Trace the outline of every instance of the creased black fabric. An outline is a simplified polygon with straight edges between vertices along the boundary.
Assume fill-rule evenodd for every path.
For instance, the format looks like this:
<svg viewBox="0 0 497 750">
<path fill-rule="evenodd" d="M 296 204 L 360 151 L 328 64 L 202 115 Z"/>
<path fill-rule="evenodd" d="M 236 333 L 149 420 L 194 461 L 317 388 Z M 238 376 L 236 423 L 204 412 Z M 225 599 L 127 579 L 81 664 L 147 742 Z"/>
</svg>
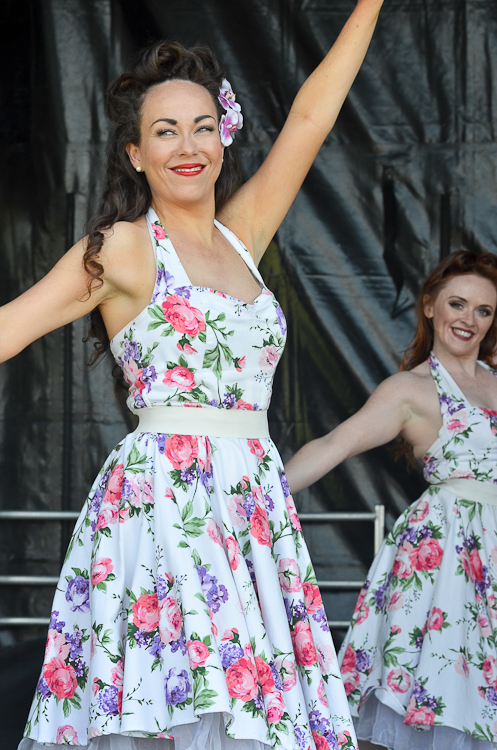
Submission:
<svg viewBox="0 0 497 750">
<path fill-rule="evenodd" d="M 444 255 L 463 244 L 480 249 L 495 250 L 497 153 L 495 142 L 497 47 L 497 6 L 493 0 L 386 0 L 370 51 L 335 128 L 327 140 L 262 265 L 263 274 L 282 302 L 290 328 L 288 348 L 278 373 L 270 416 L 272 433 L 286 459 L 305 441 L 320 435 L 357 410 L 380 381 L 397 370 L 403 351 L 413 335 L 415 298 L 421 280 Z M 144 44 L 162 37 L 210 44 L 224 62 L 246 120 L 236 142 L 246 177 L 259 166 L 281 127 L 298 87 L 323 57 L 354 6 L 353 0 L 256 0 L 238 4 L 217 0 L 30 0 L 24 3 L 5 0 L 0 17 L 2 86 L 0 170 L 0 303 L 6 303 L 40 278 L 63 253 L 73 236 L 80 237 L 98 190 L 107 131 L 104 107 L 104 88 Z M 90 349 L 81 343 L 86 323 L 78 320 L 69 334 L 56 330 L 0 368 L 0 440 L 1 504 L 3 508 L 79 509 L 104 456 L 126 431 L 126 418 L 114 400 L 107 362 L 90 371 L 84 365 Z M 385 448 L 346 463 L 296 500 L 301 511 L 372 508 L 378 501 L 387 504 L 389 522 L 422 491 L 423 480 L 396 462 Z M 57 574 L 68 533 L 57 524 L 11 523 L 0 524 L 0 566 L 2 574 Z M 308 526 L 306 534 L 320 579 L 362 578 L 372 554 L 372 525 L 347 523 L 339 527 Z M 2 589 L 0 615 L 48 615 L 51 589 Z M 325 596 L 330 619 L 348 618 L 356 593 Z M 26 629 L 0 633 L 3 645 L 40 634 L 40 630 Z"/>
</svg>

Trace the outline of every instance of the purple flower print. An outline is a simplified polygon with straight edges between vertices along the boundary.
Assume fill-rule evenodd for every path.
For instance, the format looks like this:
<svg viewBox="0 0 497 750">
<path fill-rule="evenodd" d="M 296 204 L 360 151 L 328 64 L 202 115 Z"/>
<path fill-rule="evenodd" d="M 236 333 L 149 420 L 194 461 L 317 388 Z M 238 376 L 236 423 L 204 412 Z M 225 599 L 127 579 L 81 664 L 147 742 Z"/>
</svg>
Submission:
<svg viewBox="0 0 497 750">
<path fill-rule="evenodd" d="M 207 604 L 214 613 L 218 612 L 222 603 L 228 601 L 229 596 L 226 587 L 221 584 L 217 586 L 210 589 L 206 598 Z"/>
<path fill-rule="evenodd" d="M 286 335 L 285 334 L 287 330 L 286 320 L 283 311 L 281 307 L 278 302 L 276 309 L 276 312 L 278 321 L 282 335 Z"/>
<path fill-rule="evenodd" d="M 386 581 L 376 590 L 375 595 L 375 603 L 379 610 L 383 610 L 385 606 L 386 600 L 386 591 L 390 583 L 392 576 L 391 572 L 387 577 Z"/>
<path fill-rule="evenodd" d="M 414 683 L 412 694 L 417 702 L 421 703 L 427 695 L 427 690 L 424 688 L 419 680 L 416 680 Z"/>
<path fill-rule="evenodd" d="M 254 698 L 254 703 L 255 707 L 259 710 L 262 710 L 264 705 L 261 697 L 258 693 Z"/>
<path fill-rule="evenodd" d="M 442 394 L 439 398 L 443 414 L 445 411 L 450 415 L 452 415 L 465 408 L 465 404 L 463 402 L 455 403 L 454 399 L 446 394 Z"/>
<path fill-rule="evenodd" d="M 291 494 L 289 486 L 285 472 L 282 470 L 278 469 L 281 484 L 285 498 L 289 496 Z"/>
<path fill-rule="evenodd" d="M 150 651 L 151 655 L 155 658 L 160 658 L 162 650 L 167 646 L 161 640 L 159 635 L 155 635 L 152 641 Z"/>
<path fill-rule="evenodd" d="M 169 587 L 168 582 L 165 576 L 158 575 L 156 581 L 156 585 L 158 600 L 162 600 L 166 598 L 169 592 Z"/>
<path fill-rule="evenodd" d="M 240 645 L 232 642 L 228 642 L 220 645 L 219 650 L 222 665 L 225 670 L 232 664 L 240 658 L 244 657 L 244 651 Z"/>
<path fill-rule="evenodd" d="M 197 473 L 203 486 L 205 490 L 209 491 L 211 487 L 209 480 L 212 478 L 213 474 L 212 467 L 210 471 L 202 470 L 199 464 L 197 464 Z"/>
<path fill-rule="evenodd" d="M 300 620 L 305 621 L 309 621 L 309 616 L 303 600 L 298 600 L 293 606 L 293 617 L 296 621 Z"/>
<path fill-rule="evenodd" d="M 65 633 L 66 642 L 70 644 L 70 659 L 73 660 L 77 659 L 83 652 L 82 635 L 83 635 L 82 631 L 76 629 L 73 634 Z"/>
<path fill-rule="evenodd" d="M 229 409 L 233 408 L 236 406 L 237 400 L 235 393 L 225 393 L 225 395 L 223 399 L 223 403 L 226 408 Z"/>
<path fill-rule="evenodd" d="M 142 646 L 147 646 L 149 639 L 147 638 L 147 634 L 142 629 L 138 629 L 134 634 L 133 636 L 140 648 Z"/>
<path fill-rule="evenodd" d="M 77 677 L 81 677 L 84 675 L 85 667 L 86 666 L 84 662 L 78 659 L 73 664 L 75 671 Z"/>
<path fill-rule="evenodd" d="M 36 688 L 37 693 L 39 693 L 42 699 L 47 699 L 51 694 L 50 688 L 48 686 L 44 677 L 40 677 L 38 682 Z"/>
<path fill-rule="evenodd" d="M 257 592 L 257 582 L 254 567 L 252 561 L 248 559 L 246 559 L 246 564 L 254 587 Z M 286 605 L 286 599 L 285 601 L 285 607 Z"/>
<path fill-rule="evenodd" d="M 65 621 L 58 621 L 57 618 L 59 615 L 59 611 L 53 610 L 51 613 L 51 617 L 49 627 L 49 629 L 53 629 L 60 633 L 65 626 Z"/>
<path fill-rule="evenodd" d="M 125 338 L 122 344 L 123 350 L 123 360 L 127 362 L 132 361 L 136 361 L 136 362 L 140 360 L 140 353 L 137 342 L 134 341 L 127 338 Z"/>
<path fill-rule="evenodd" d="M 427 461 L 423 469 L 423 473 L 426 480 L 428 481 L 430 476 L 434 473 L 437 467 L 437 462 L 435 458 L 430 456 Z"/>
<path fill-rule="evenodd" d="M 142 408 L 146 408 L 146 404 L 141 394 L 137 393 L 136 393 L 134 397 L 134 401 L 135 407 L 140 409 Z"/>
<path fill-rule="evenodd" d="M 185 702 L 191 689 L 191 684 L 186 670 L 179 671 L 175 666 L 169 670 L 167 675 L 164 679 L 164 685 L 166 701 L 167 705 L 176 705 Z"/>
<path fill-rule="evenodd" d="M 363 672 L 369 669 L 370 665 L 370 657 L 365 651 L 361 649 L 357 649 L 356 654 L 356 668 L 359 672 Z"/>
<path fill-rule="evenodd" d="M 279 672 L 275 665 L 274 661 L 270 661 L 269 664 L 273 677 L 276 689 L 281 691 L 282 690 L 283 690 L 281 681 L 281 677 Z"/>
<path fill-rule="evenodd" d="M 171 653 L 175 653 L 176 651 L 181 650 L 181 652 L 184 656 L 187 652 L 187 645 L 185 632 L 183 627 L 180 637 L 175 641 L 171 642 L 170 646 L 171 648 Z"/>
<path fill-rule="evenodd" d="M 301 727 L 295 726 L 294 729 L 298 744 L 299 750 L 307 750 L 309 743 L 305 730 Z"/>
<path fill-rule="evenodd" d="M 497 691 L 494 686 L 490 686 L 486 691 L 486 698 L 492 705 L 497 706 Z"/>
<path fill-rule="evenodd" d="M 431 709 L 432 710 L 434 710 L 438 708 L 438 702 L 436 698 L 432 696 L 428 696 L 424 701 L 424 705 Z"/>
<path fill-rule="evenodd" d="M 190 468 L 180 470 L 180 481 L 185 483 L 191 486 L 196 477 L 196 473 L 194 467 L 188 467 Z"/>
<path fill-rule="evenodd" d="M 190 299 L 191 293 L 191 291 L 189 287 L 180 287 L 174 289 L 174 293 L 187 299 Z"/>
<path fill-rule="evenodd" d="M 416 543 L 416 533 L 414 527 L 410 526 L 402 532 L 397 539 L 397 546 L 399 547 L 406 541 L 412 544 Z"/>
<path fill-rule="evenodd" d="M 156 286 L 154 292 L 152 299 L 152 302 L 155 302 L 158 296 L 162 293 L 168 294 L 174 285 L 174 277 L 166 270 L 162 268 L 159 268 L 157 276 Z"/>
<path fill-rule="evenodd" d="M 415 640 L 415 646 L 417 649 L 421 649 L 423 645 L 424 640 L 424 636 L 422 635 L 418 636 L 417 636 Z"/>
<path fill-rule="evenodd" d="M 422 526 L 419 530 L 418 532 L 420 540 L 421 539 L 423 539 L 432 538 L 433 534 L 433 529 L 430 528 L 426 526 Z"/>
<path fill-rule="evenodd" d="M 154 366 L 149 366 L 144 368 L 142 374 L 141 378 L 146 387 L 146 392 L 149 393 L 151 389 L 152 384 L 157 378 L 157 374 Z"/>
<path fill-rule="evenodd" d="M 115 686 L 106 686 L 98 692 L 98 701 L 100 710 L 105 713 L 111 715 L 116 715 L 119 713 L 118 698 L 118 688 Z"/>
<path fill-rule="evenodd" d="M 267 511 L 273 511 L 274 509 L 274 503 L 271 497 L 267 494 L 264 495 L 265 501 L 265 506 Z"/>
<path fill-rule="evenodd" d="M 291 625 L 293 619 L 293 615 L 292 608 L 291 604 L 288 599 L 284 598 L 284 604 L 287 616 L 288 621 Z"/>
<path fill-rule="evenodd" d="M 329 632 L 329 628 L 326 615 L 324 608 L 320 608 L 317 612 L 312 615 L 312 617 L 323 631 Z"/>
<path fill-rule="evenodd" d="M 246 497 L 244 503 L 244 508 L 246 515 L 247 519 L 250 519 L 255 510 L 255 501 L 253 496 L 250 492 Z"/>
<path fill-rule="evenodd" d="M 217 399 L 213 399 L 208 402 L 208 404 L 211 406 L 215 408 L 219 408 L 219 402 Z"/>
<path fill-rule="evenodd" d="M 66 600 L 71 603 L 70 606 L 71 611 L 75 612 L 77 611 L 82 613 L 89 612 L 90 608 L 89 601 L 89 580 L 80 575 L 78 575 L 69 581 L 65 596 Z"/>
<path fill-rule="evenodd" d="M 322 715 L 316 708 L 309 713 L 309 724 L 311 729 L 325 736 L 328 741 L 330 736 L 331 738 L 332 732 L 331 724 L 329 720 L 322 716 Z"/>
</svg>

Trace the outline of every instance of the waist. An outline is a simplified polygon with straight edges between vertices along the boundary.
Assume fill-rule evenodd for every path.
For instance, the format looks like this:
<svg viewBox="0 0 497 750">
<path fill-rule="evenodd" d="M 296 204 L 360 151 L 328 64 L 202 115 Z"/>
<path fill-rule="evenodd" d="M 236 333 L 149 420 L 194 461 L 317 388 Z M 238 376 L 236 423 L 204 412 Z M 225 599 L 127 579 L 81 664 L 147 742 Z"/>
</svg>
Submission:
<svg viewBox="0 0 497 750">
<path fill-rule="evenodd" d="M 497 505 L 497 484 L 490 482 L 480 481 L 471 479 L 455 478 L 446 480 L 438 484 L 434 485 L 451 492 L 459 498 L 473 502 L 477 502 L 485 504 Z"/>
<path fill-rule="evenodd" d="M 149 432 L 171 434 L 254 439 L 270 437 L 266 410 L 256 411 L 249 410 L 196 407 L 166 406 L 157 406 L 138 410 L 134 413 L 139 417 L 139 423 L 135 432 Z"/>
</svg>

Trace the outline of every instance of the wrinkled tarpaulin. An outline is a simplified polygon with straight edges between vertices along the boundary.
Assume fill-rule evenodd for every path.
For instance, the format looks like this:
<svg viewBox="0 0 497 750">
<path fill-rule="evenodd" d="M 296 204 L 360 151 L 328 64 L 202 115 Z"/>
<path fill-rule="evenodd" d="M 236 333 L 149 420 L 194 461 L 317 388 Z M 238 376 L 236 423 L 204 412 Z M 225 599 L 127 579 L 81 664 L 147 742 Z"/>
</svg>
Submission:
<svg viewBox="0 0 497 750">
<path fill-rule="evenodd" d="M 288 348 L 277 376 L 271 414 L 271 432 L 286 459 L 306 440 L 322 434 L 358 409 L 376 385 L 396 369 L 413 332 L 413 303 L 420 281 L 444 255 L 464 242 L 494 251 L 497 153 L 495 145 L 497 10 L 495 0 L 386 0 L 370 51 L 332 134 L 328 138 L 262 266 L 267 281 L 283 303 L 290 329 Z M 4 0 L 1 18 L 2 97 L 0 302 L 7 302 L 42 276 L 81 233 L 96 195 L 107 130 L 103 99 L 105 87 L 144 43 L 163 37 L 210 44 L 223 60 L 245 115 L 245 126 L 236 141 L 246 175 L 257 169 L 282 125 L 296 91 L 332 43 L 354 5 L 353 0 L 257 0 L 236 4 L 221 0 Z M 106 454 L 125 432 L 125 417 L 114 401 L 107 363 L 89 372 L 84 363 L 89 351 L 81 343 L 86 323 L 79 321 L 68 331 L 55 331 L 0 368 L 1 406 L 0 460 L 2 508 L 78 509 Z M 370 509 L 378 502 L 386 503 L 390 521 L 420 492 L 423 482 L 381 449 L 349 462 L 296 499 L 300 510 Z M 69 531 L 53 524 L 0 525 L 0 566 L 2 574 L 57 574 Z M 335 528 L 319 525 L 305 530 L 319 579 L 361 578 L 372 551 L 371 526 L 350 524 Z M 48 615 L 51 590 L 3 588 L 0 615 Z M 356 594 L 325 596 L 329 618 L 348 618 Z M 2 634 L 4 644 L 42 632 L 26 630 Z"/>
</svg>

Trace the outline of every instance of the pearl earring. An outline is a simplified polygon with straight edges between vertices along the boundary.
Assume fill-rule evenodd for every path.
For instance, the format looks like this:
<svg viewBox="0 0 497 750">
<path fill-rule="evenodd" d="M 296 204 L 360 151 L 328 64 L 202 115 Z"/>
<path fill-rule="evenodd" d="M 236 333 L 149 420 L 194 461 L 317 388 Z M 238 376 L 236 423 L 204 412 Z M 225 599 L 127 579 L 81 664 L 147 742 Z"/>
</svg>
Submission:
<svg viewBox="0 0 497 750">
<path fill-rule="evenodd" d="M 141 173 L 143 171 L 141 166 L 138 166 L 135 168 L 137 172 Z"/>
</svg>

